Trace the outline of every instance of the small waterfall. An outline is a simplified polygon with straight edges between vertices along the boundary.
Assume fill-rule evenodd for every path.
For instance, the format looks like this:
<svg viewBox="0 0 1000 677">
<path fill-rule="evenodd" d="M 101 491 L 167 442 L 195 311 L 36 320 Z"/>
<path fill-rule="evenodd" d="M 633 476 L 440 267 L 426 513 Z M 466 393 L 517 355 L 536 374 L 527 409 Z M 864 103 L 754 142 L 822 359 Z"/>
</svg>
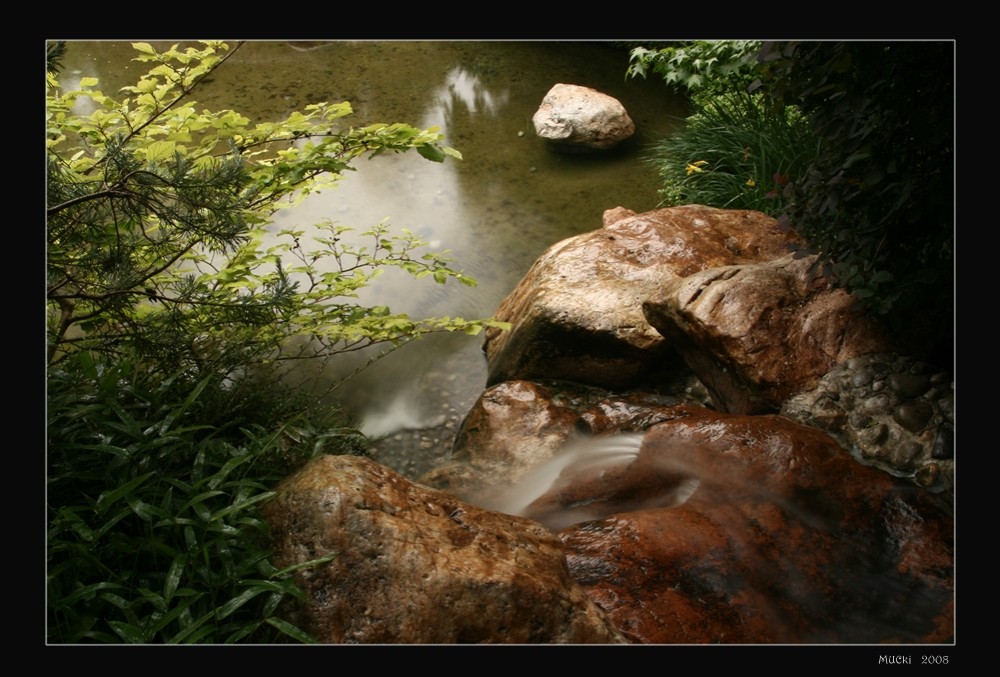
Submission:
<svg viewBox="0 0 1000 677">
<path fill-rule="evenodd" d="M 673 507 L 687 501 L 700 484 L 698 479 L 678 473 L 666 463 L 640 463 L 640 452 L 644 435 L 640 433 L 625 433 L 600 437 L 580 437 L 569 439 L 552 458 L 529 471 L 512 485 L 484 496 L 477 502 L 486 508 L 539 521 L 552 530 L 559 530 L 579 522 L 601 519 L 615 513 L 647 508 Z"/>
</svg>

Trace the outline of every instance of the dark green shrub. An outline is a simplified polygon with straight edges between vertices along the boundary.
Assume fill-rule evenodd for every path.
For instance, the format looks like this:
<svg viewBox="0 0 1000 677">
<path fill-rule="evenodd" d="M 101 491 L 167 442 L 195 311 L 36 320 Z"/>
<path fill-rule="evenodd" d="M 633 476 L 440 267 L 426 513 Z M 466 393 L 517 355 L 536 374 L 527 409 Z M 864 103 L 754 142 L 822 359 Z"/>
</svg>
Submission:
<svg viewBox="0 0 1000 677">
<path fill-rule="evenodd" d="M 284 385 L 281 365 L 333 358 L 372 345 L 395 346 L 429 332 L 462 330 L 471 333 L 503 324 L 453 318 L 413 320 L 384 306 L 365 307 L 357 294 L 389 266 L 443 285 L 449 278 L 470 286 L 475 280 L 449 268 L 446 254 L 419 253 L 425 244 L 412 233 L 392 234 L 384 222 L 359 234 L 329 220 L 306 229 L 265 230 L 275 212 L 330 184 L 362 157 L 413 150 L 433 162 L 461 156 L 437 132 L 400 124 L 344 125 L 352 110 L 348 102 L 312 104 L 280 121 L 254 122 L 233 110 L 209 111 L 197 105 L 193 93 L 239 48 L 215 40 L 160 50 L 145 41 L 132 44 L 148 69 L 133 85 L 105 95 L 97 78 L 84 76 L 62 85 L 56 76 L 66 43 L 47 43 L 46 105 L 47 197 L 48 486 L 47 593 L 49 642 L 198 643 L 308 641 L 276 614 L 282 599 L 298 593 L 287 572 L 273 570 L 259 509 L 278 480 L 318 453 L 362 453 L 362 435 L 342 425 L 317 391 Z"/>
<path fill-rule="evenodd" d="M 153 381 L 124 361 L 112 367 L 92 360 L 83 352 L 50 369 L 48 384 L 48 519 L 47 554 L 48 641 L 54 643 L 206 643 L 311 641 L 304 633 L 281 619 L 277 612 L 283 599 L 300 594 L 287 571 L 277 571 L 268 561 L 267 529 L 258 512 L 278 480 L 316 454 L 360 451 L 354 431 L 318 427 L 298 419 L 275 427 L 238 421 L 226 431 L 201 422 L 205 381 L 185 391 L 172 380 Z M 321 561 L 337 553 L 317 553 Z"/>
<path fill-rule="evenodd" d="M 946 363 L 951 361 L 954 305 L 954 43 L 948 42 L 808 42 L 696 41 L 655 50 L 635 48 L 628 75 L 660 74 L 666 82 L 690 91 L 694 112 L 680 133 L 656 146 L 653 159 L 665 183 L 661 195 L 667 204 L 696 202 L 717 206 L 754 208 L 772 214 L 801 233 L 822 263 L 818 271 L 829 275 L 875 313 L 882 315 L 907 350 Z M 747 90 L 764 98 L 744 97 Z"/>
<path fill-rule="evenodd" d="M 777 104 L 796 105 L 807 115 L 822 150 L 796 188 L 796 200 L 790 205 L 789 220 L 821 255 L 838 281 L 879 313 L 885 314 L 901 334 L 920 327 L 919 337 L 928 336 L 931 346 L 949 346 L 953 330 L 954 136 L 954 43 L 940 42 L 788 42 L 767 44 L 761 54 L 763 87 Z"/>
</svg>

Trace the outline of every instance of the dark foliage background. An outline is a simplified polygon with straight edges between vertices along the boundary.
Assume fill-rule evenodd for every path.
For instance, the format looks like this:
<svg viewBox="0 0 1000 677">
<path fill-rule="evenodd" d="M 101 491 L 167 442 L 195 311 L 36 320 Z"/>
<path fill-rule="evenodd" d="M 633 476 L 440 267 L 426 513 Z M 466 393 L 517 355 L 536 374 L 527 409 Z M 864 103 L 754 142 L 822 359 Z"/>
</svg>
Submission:
<svg viewBox="0 0 1000 677">
<path fill-rule="evenodd" d="M 838 281 L 886 318 L 899 335 L 912 337 L 915 351 L 922 349 L 940 362 L 951 363 L 954 328 L 954 206 L 955 44 L 951 42 L 766 42 L 758 56 L 763 68 L 761 82 L 777 105 L 795 104 L 808 116 L 822 151 L 795 187 L 796 200 L 788 207 L 786 217 L 822 256 Z"/>
</svg>

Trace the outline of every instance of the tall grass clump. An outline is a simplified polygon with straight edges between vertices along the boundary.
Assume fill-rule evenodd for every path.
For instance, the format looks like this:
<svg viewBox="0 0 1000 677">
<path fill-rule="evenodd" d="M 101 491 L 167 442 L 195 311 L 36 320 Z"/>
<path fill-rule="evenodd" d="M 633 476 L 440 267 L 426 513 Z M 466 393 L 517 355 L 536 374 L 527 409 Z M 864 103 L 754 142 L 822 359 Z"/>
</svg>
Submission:
<svg viewBox="0 0 1000 677">
<path fill-rule="evenodd" d="M 124 361 L 110 366 L 81 353 L 50 370 L 48 382 L 47 593 L 49 643 L 238 643 L 310 642 L 312 638 L 279 616 L 282 601 L 302 594 L 293 584 L 290 570 L 277 570 L 270 562 L 267 528 L 258 510 L 272 495 L 275 482 L 319 453 L 361 453 L 358 433 L 316 425 L 301 418 L 278 423 L 233 425 L 229 430 L 201 422 L 213 418 L 202 398 L 207 382 L 184 384 L 178 376 L 160 380 L 144 377 L 144 371 Z M 319 553 L 312 565 L 335 557 L 337 553 Z"/>
<path fill-rule="evenodd" d="M 723 208 L 756 210 L 778 217 L 794 199 L 796 182 L 817 157 L 819 147 L 806 119 L 793 106 L 777 111 L 770 109 L 762 96 L 739 91 L 716 95 L 696 97 L 692 100 L 693 111 L 676 134 L 659 141 L 650 150 L 647 161 L 655 167 L 663 185 L 659 191 L 662 205 L 701 204 Z"/>
</svg>

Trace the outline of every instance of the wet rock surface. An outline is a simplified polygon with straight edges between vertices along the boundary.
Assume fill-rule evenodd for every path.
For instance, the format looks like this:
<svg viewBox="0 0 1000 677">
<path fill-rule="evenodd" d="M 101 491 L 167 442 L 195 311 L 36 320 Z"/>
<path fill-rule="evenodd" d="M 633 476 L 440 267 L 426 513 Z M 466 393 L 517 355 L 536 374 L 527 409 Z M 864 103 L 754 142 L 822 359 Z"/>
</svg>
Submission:
<svg viewBox="0 0 1000 677">
<path fill-rule="evenodd" d="M 608 483 L 661 484 L 663 493 L 685 480 L 696 479 L 699 485 L 682 504 L 668 508 L 631 511 L 569 527 L 561 532 L 572 574 L 632 641 L 662 643 L 820 643 L 949 642 L 953 636 L 952 521 L 944 505 L 930 494 L 899 483 L 884 473 L 860 465 L 825 434 L 778 416 L 742 417 L 683 407 L 684 414 L 650 428 L 632 468 L 607 478 Z M 570 485 L 560 492 L 567 505 L 580 500 Z M 581 487 L 587 495 L 599 495 L 590 476 Z"/>
<path fill-rule="evenodd" d="M 585 438 L 624 431 L 639 431 L 672 416 L 673 407 L 683 403 L 703 403 L 708 395 L 696 379 L 680 379 L 672 389 L 680 394 L 674 395 L 640 392 L 617 393 L 603 389 L 566 382 L 509 381 L 487 389 L 470 409 L 459 430 L 450 460 L 419 477 L 420 482 L 474 502 L 489 502 L 488 495 L 518 482 L 528 471 L 549 460 L 572 438 Z"/>
<path fill-rule="evenodd" d="M 647 320 L 677 348 L 687 364 L 711 392 L 717 409 L 734 413 L 774 413 L 789 396 L 812 386 L 835 366 L 860 355 L 886 350 L 890 343 L 880 326 L 844 290 L 834 287 L 830 279 L 816 277 L 811 271 L 817 257 L 788 254 L 775 260 L 714 268 L 665 283 L 658 294 L 642 305 Z"/>
<path fill-rule="evenodd" d="M 515 379 L 556 379 L 619 390 L 659 385 L 688 369 L 663 335 L 651 326 L 643 312 L 643 302 L 656 297 L 662 287 L 670 281 L 721 266 L 767 261 L 783 256 L 797 238 L 774 219 L 759 212 L 715 209 L 694 204 L 637 214 L 622 209 L 610 210 L 603 228 L 569 238 L 547 249 L 497 309 L 496 318 L 513 324 L 511 331 L 486 330 L 484 344 L 489 366 L 487 386 Z"/>
<path fill-rule="evenodd" d="M 559 539 L 535 522 L 479 509 L 450 495 L 414 484 L 387 468 L 366 459 L 344 456 L 320 457 L 281 484 L 278 497 L 265 507 L 265 516 L 276 534 L 274 564 L 283 568 L 335 553 L 333 561 L 300 570 L 295 576 L 307 598 L 288 610 L 288 617 L 323 643 L 617 643 L 625 640 L 569 575 Z"/>
<path fill-rule="evenodd" d="M 266 515 L 279 537 L 277 565 L 284 566 L 337 551 L 334 562 L 303 571 L 300 582 L 310 595 L 292 619 L 325 642 L 406 643 L 500 642 L 769 643 L 939 643 L 953 640 L 953 519 L 941 497 L 908 485 L 877 469 L 862 465 L 823 432 L 781 416 L 734 416 L 691 405 L 642 405 L 625 397 L 578 396 L 562 400 L 553 418 L 536 402 L 534 420 L 506 440 L 510 457 L 537 438 L 574 439 L 578 422 L 597 411 L 614 413 L 597 426 L 597 442 L 623 440 L 588 456 L 575 449 L 581 462 L 566 464 L 530 497 L 522 516 L 481 508 L 454 495 L 409 481 L 381 465 L 354 457 L 325 457 L 284 482 Z M 483 427 L 466 432 L 467 468 L 482 489 L 484 468 L 504 470 L 494 446 L 474 444 Z M 510 412 L 526 413 L 514 403 L 538 400 L 544 387 L 526 382 L 493 393 L 511 402 Z M 638 420 L 653 421 L 644 432 L 627 431 Z M 476 455 L 493 456 L 489 465 L 476 465 Z M 447 477 L 463 479 L 453 463 Z"/>
</svg>

